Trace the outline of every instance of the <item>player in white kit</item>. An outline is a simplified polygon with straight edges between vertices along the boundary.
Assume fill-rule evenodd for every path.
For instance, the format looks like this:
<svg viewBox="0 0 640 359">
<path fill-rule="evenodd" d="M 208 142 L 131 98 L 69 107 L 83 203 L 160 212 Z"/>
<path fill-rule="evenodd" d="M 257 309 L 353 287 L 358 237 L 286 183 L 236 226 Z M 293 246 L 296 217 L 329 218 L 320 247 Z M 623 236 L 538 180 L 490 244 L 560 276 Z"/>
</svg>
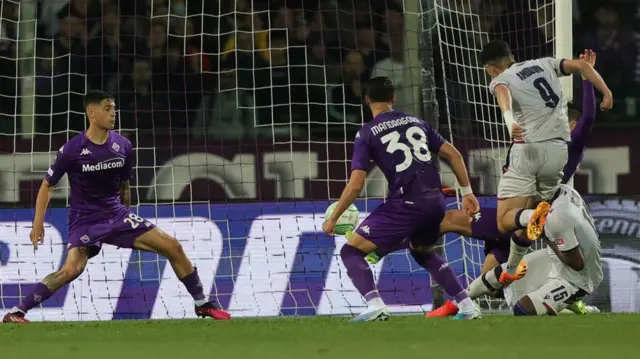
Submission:
<svg viewBox="0 0 640 359">
<path fill-rule="evenodd" d="M 581 298 L 592 293 L 602 281 L 603 275 L 600 259 L 600 243 L 593 219 L 588 213 L 586 205 L 580 195 L 568 185 L 560 185 L 553 203 L 541 202 L 536 209 L 540 216 L 531 216 L 529 226 L 531 239 L 541 239 L 547 243 L 548 247 L 529 254 L 524 259 L 530 259 L 531 271 L 521 280 L 505 289 L 505 299 L 514 308 L 514 315 L 555 315 Z M 474 298 L 498 290 L 502 284 L 497 280 L 505 269 L 505 264 L 486 273 L 472 282 L 468 290 L 469 297 Z M 549 268 L 549 262 L 553 265 Z"/>
<path fill-rule="evenodd" d="M 543 58 L 516 63 L 509 47 L 504 41 L 496 40 L 485 45 L 482 50 L 481 60 L 492 79 L 490 90 L 496 97 L 504 119 L 510 132 L 513 125 L 517 125 L 524 130 L 523 140 L 513 141 L 507 157 L 507 168 L 500 181 L 498 191 L 497 215 L 498 227 L 501 233 L 516 231 L 512 238 L 509 258 L 499 280 L 505 285 L 523 277 L 527 270 L 526 263 L 521 262 L 532 242 L 525 237 L 523 230 L 527 225 L 525 218 L 531 217 L 533 210 L 526 210 L 539 200 L 549 200 L 556 191 L 563 175 L 563 169 L 567 162 L 567 142 L 571 140 L 567 114 L 567 99 L 561 88 L 559 76 L 579 73 L 604 95 L 600 108 L 605 111 L 612 107 L 612 94 L 598 73 L 586 62 L 582 60 Z"/>
</svg>

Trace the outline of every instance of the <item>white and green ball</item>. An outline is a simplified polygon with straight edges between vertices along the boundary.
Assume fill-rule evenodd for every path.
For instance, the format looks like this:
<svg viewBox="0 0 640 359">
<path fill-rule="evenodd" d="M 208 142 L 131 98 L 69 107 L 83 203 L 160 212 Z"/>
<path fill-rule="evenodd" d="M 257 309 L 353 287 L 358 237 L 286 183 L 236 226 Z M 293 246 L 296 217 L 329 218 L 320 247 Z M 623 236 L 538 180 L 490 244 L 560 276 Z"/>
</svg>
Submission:
<svg viewBox="0 0 640 359">
<path fill-rule="evenodd" d="M 357 226 L 359 222 L 359 213 L 357 207 L 352 203 L 339 218 L 336 224 L 335 229 L 335 234 L 340 235 L 345 235 L 349 231 L 353 231 Z M 324 216 L 325 220 L 329 219 L 337 206 L 338 202 L 333 202 L 327 209 Z"/>
</svg>

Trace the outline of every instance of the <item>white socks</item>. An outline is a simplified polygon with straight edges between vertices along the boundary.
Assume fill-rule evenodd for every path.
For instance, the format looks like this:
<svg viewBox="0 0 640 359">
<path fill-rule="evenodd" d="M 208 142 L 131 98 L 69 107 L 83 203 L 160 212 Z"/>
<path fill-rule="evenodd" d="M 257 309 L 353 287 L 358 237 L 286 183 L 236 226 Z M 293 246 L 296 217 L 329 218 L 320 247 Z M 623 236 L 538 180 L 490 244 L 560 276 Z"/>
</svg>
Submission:
<svg viewBox="0 0 640 359">
<path fill-rule="evenodd" d="M 209 301 L 205 299 L 200 299 L 202 300 L 196 300 L 194 301 L 196 306 L 199 307 L 207 303 Z"/>
<path fill-rule="evenodd" d="M 469 286 L 467 289 L 467 294 L 471 299 L 475 299 L 483 295 L 489 294 L 494 292 L 503 286 L 498 282 L 498 278 L 496 276 L 496 269 L 492 269 L 486 273 L 481 276 L 476 278 Z"/>
<path fill-rule="evenodd" d="M 525 255 L 528 253 L 530 246 L 521 246 L 517 244 L 512 240 L 510 244 L 510 250 L 509 257 L 506 264 L 506 269 L 507 273 L 511 274 L 515 274 L 518 266 Z"/>
<path fill-rule="evenodd" d="M 367 301 L 368 308 L 385 308 L 386 306 L 383 300 L 379 297 L 375 297 Z"/>
<path fill-rule="evenodd" d="M 455 303 L 461 312 L 467 312 L 472 311 L 477 309 L 471 298 L 467 297 L 461 301 Z"/>
<path fill-rule="evenodd" d="M 523 228 L 527 228 L 527 227 L 532 216 L 534 212 L 535 211 L 531 209 L 528 209 L 521 211 L 519 216 L 516 220 L 519 227 Z"/>
<path fill-rule="evenodd" d="M 19 313 L 26 314 L 25 312 L 18 308 L 19 307 L 14 306 L 10 311 L 10 313 Z"/>
</svg>

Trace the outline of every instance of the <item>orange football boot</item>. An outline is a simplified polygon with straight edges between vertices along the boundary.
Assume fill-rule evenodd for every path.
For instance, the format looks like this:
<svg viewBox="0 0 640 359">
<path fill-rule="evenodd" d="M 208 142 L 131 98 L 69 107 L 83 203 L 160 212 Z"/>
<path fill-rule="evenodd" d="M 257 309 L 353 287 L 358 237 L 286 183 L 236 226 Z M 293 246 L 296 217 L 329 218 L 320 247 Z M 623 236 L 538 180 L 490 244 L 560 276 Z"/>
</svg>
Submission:
<svg viewBox="0 0 640 359">
<path fill-rule="evenodd" d="M 518 266 L 514 274 L 509 274 L 505 268 L 502 272 L 498 280 L 503 286 L 507 286 L 513 282 L 518 280 L 522 278 L 526 275 L 528 268 L 527 264 L 523 261 L 521 261 Z"/>
<path fill-rule="evenodd" d="M 442 306 L 430 312 L 429 312 L 424 316 L 427 318 L 443 317 L 452 316 L 457 314 L 459 310 L 457 306 L 451 301 L 447 300 Z"/>
<path fill-rule="evenodd" d="M 527 235 L 528 239 L 534 241 L 539 239 L 543 233 L 544 229 L 544 225 L 546 221 L 547 216 L 551 210 L 551 206 L 548 202 L 544 202 L 539 203 L 532 216 L 527 226 Z"/>
</svg>

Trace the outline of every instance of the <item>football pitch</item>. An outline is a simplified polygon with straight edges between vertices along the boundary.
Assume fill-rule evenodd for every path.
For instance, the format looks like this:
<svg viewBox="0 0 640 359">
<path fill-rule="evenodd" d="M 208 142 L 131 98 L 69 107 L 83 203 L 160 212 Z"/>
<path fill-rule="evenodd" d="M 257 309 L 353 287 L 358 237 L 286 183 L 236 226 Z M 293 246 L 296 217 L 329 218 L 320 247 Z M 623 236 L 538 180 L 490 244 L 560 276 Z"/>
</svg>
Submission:
<svg viewBox="0 0 640 359">
<path fill-rule="evenodd" d="M 598 358 L 637 357 L 640 346 L 637 334 L 640 329 L 640 315 L 618 315 L 600 314 L 587 316 L 565 315 L 554 317 L 534 317 L 488 316 L 481 320 L 460 322 L 444 319 L 426 319 L 421 316 L 395 316 L 387 322 L 367 323 L 349 323 L 346 318 L 318 317 L 256 319 L 237 319 L 225 322 L 206 320 L 130 321 L 58 323 L 33 323 L 25 325 L 0 325 L 0 358 L 17 358 L 70 359 L 77 358 L 100 359 L 150 358 L 218 358 L 233 359 L 256 358 L 354 358 L 358 359 L 381 358 L 389 359 L 422 358 L 493 358 Z"/>
</svg>

